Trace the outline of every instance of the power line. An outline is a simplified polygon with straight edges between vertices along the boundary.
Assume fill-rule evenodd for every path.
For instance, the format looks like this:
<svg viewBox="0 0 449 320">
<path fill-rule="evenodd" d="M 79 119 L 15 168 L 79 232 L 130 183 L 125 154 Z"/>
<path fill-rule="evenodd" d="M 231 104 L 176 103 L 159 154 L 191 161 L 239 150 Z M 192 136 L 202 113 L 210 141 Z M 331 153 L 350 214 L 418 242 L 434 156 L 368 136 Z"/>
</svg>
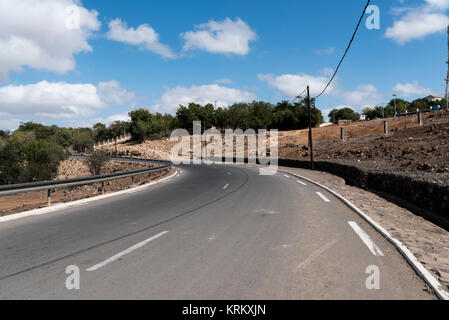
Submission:
<svg viewBox="0 0 449 320">
<path fill-rule="evenodd" d="M 294 103 L 297 99 L 301 97 L 307 90 L 307 88 L 305 89 L 297 96 L 292 100 L 291 99 L 290 104 Z"/>
<path fill-rule="evenodd" d="M 367 0 L 367 3 L 365 7 L 359 20 L 355 30 L 349 43 L 344 54 L 339 63 L 333 75 L 329 81 L 326 86 L 320 94 L 313 99 L 315 99 L 319 98 L 328 88 L 334 79 L 337 73 L 347 54 L 352 44 L 353 40 L 354 40 L 360 25 L 367 9 L 370 4 L 371 0 Z"/>
</svg>

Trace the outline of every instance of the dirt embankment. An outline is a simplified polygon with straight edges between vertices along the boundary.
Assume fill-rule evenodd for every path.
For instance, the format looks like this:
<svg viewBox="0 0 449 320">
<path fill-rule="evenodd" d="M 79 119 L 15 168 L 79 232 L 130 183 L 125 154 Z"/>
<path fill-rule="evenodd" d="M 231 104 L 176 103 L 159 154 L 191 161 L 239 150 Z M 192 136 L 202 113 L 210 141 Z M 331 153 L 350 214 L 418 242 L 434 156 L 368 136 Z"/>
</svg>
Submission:
<svg viewBox="0 0 449 320">
<path fill-rule="evenodd" d="M 138 143 L 130 141 L 122 143 L 117 143 L 117 156 L 130 157 L 138 157 L 150 159 L 169 160 L 170 158 L 170 152 L 173 146 L 175 146 L 176 142 L 173 142 L 168 138 L 157 140 L 148 140 L 143 143 Z M 109 145 L 107 146 L 100 146 L 100 149 L 108 151 L 111 155 L 115 154 L 115 145 Z"/>
<path fill-rule="evenodd" d="M 314 148 L 315 158 L 321 160 L 333 160 L 354 163 L 371 168 L 388 168 L 392 171 L 413 173 L 439 182 L 446 181 L 449 177 L 449 110 L 441 110 L 441 111 L 423 114 L 424 126 L 419 126 L 417 122 L 417 115 L 387 119 L 390 133 L 384 136 L 384 119 L 354 123 L 344 126 L 346 141 L 341 141 L 340 136 L 340 126 L 336 125 L 313 129 Z M 176 143 L 167 138 L 141 143 L 128 142 L 116 145 L 119 155 L 126 156 L 145 157 L 159 159 L 170 159 L 170 151 Z M 295 131 L 279 132 L 279 158 L 302 159 L 308 159 L 309 155 L 308 142 L 308 129 Z M 116 150 L 114 146 L 103 147 L 112 153 Z M 245 151 L 249 146 L 245 140 Z M 250 154 L 256 154 L 252 150 Z"/>
<path fill-rule="evenodd" d="M 41 191 L 8 196 L 2 197 L 0 204 L 0 216 L 8 215 L 47 206 L 47 191 Z M 51 194 L 52 204 L 68 202 L 96 196 L 101 194 L 101 184 L 96 185 L 90 185 L 61 189 L 57 189 Z M 61 162 L 58 172 L 57 179 L 64 179 L 89 176 L 91 175 L 87 166 L 83 160 L 72 159 Z M 102 174 L 112 173 L 139 169 L 148 167 L 148 165 L 136 163 L 121 163 L 112 161 L 107 163 L 102 171 Z M 133 187 L 131 178 L 124 178 L 111 181 L 105 183 L 105 187 L 106 193 L 127 189 Z M 162 177 L 163 173 L 152 173 L 150 178 L 149 174 L 140 175 L 135 177 L 134 185 L 137 186 Z"/>
<path fill-rule="evenodd" d="M 369 169 L 381 170 L 385 169 L 396 172 L 405 172 L 414 176 L 419 176 L 433 182 L 445 184 L 449 182 L 449 111 L 441 111 L 437 113 L 427 115 L 423 126 L 419 126 L 415 123 L 411 123 L 400 128 L 394 126 L 389 135 L 383 135 L 383 122 L 379 123 L 381 132 L 370 136 L 360 136 L 349 138 L 344 141 L 338 138 L 332 141 L 319 140 L 320 132 L 314 133 L 314 155 L 317 160 L 328 160 L 349 163 L 356 163 Z M 283 143 L 281 138 L 279 154 L 280 158 L 301 159 L 307 159 L 310 155 L 306 145 L 291 145 Z"/>
</svg>

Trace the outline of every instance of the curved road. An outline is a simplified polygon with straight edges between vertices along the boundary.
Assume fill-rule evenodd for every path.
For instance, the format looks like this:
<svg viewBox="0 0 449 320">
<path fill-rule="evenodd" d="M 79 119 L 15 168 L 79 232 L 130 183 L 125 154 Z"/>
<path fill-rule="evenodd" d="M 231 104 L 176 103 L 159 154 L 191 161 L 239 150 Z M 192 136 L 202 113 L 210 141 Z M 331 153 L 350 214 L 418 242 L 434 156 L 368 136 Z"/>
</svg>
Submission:
<svg viewBox="0 0 449 320">
<path fill-rule="evenodd" d="M 257 167 L 214 165 L 210 166 L 180 166 L 181 174 L 170 180 L 130 194 L 125 194 L 52 213 L 0 223 L 0 299 L 283 299 L 435 299 L 434 295 L 426 291 L 424 283 L 391 245 L 353 212 L 331 195 L 318 188 L 281 173 L 271 176 L 260 176 Z M 66 268 L 69 264 L 80 268 L 80 290 L 66 290 Z M 370 265 L 379 269 L 380 289 L 368 289 L 366 283 L 371 274 L 365 272 Z"/>
</svg>

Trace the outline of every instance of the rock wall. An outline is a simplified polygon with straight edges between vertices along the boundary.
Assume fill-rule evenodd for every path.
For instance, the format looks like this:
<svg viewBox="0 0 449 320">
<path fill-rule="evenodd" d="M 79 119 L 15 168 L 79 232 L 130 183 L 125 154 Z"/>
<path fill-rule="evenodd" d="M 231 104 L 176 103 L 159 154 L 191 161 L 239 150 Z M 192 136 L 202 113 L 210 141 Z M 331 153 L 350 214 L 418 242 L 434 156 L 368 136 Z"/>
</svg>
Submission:
<svg viewBox="0 0 449 320">
<path fill-rule="evenodd" d="M 323 171 L 341 177 L 349 184 L 366 189 L 378 191 L 397 197 L 420 208 L 429 213 L 429 215 L 425 217 L 446 229 L 449 229 L 449 183 L 441 184 L 430 182 L 413 177 L 406 173 L 400 173 L 383 171 L 369 170 L 360 166 L 344 164 L 336 162 L 326 161 L 318 161 L 314 163 L 315 170 Z M 279 165 L 282 166 L 310 169 L 310 161 L 287 159 L 279 159 Z"/>
</svg>

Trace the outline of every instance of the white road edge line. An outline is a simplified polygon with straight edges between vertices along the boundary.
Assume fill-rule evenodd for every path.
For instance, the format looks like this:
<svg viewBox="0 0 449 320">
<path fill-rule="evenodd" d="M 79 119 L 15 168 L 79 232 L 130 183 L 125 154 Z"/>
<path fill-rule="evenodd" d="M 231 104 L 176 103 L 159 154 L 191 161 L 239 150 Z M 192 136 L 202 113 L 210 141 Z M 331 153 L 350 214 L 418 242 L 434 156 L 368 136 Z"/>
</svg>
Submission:
<svg viewBox="0 0 449 320">
<path fill-rule="evenodd" d="M 226 184 L 223 188 L 223 190 L 226 190 L 229 186 L 229 184 Z"/>
<path fill-rule="evenodd" d="M 179 171 L 175 171 L 172 175 L 156 181 L 143 185 L 129 189 L 124 190 L 97 196 L 93 197 L 65 203 L 58 204 L 50 207 L 35 209 L 27 211 L 20 213 L 8 215 L 0 218 L 0 223 L 11 221 L 32 216 L 37 216 L 55 212 L 64 209 L 81 206 L 87 204 L 91 202 L 105 199 L 120 195 L 132 193 L 136 192 L 154 185 L 160 183 L 164 182 L 165 180 L 170 179 L 177 175 Z"/>
<path fill-rule="evenodd" d="M 291 177 L 287 175 L 285 175 L 283 176 L 289 179 Z"/>
<path fill-rule="evenodd" d="M 150 242 L 168 233 L 168 231 L 164 231 L 151 237 L 141 242 L 140 242 L 133 246 L 123 251 L 122 251 L 115 255 L 107 259 L 102 262 L 91 267 L 85 270 L 89 272 L 97 270 L 112 262 L 117 260 L 121 257 L 127 254 L 140 248 Z"/>
<path fill-rule="evenodd" d="M 379 224 L 344 197 L 327 187 L 312 180 L 295 173 L 278 169 L 278 171 L 286 173 L 309 182 L 324 189 L 332 194 L 355 212 L 376 230 L 386 238 L 403 256 L 409 264 L 415 271 L 435 292 L 438 298 L 442 300 L 449 300 L 449 292 L 441 284 L 422 264 L 410 251 L 403 243 L 394 237 Z"/>
<path fill-rule="evenodd" d="M 384 256 L 383 252 L 381 250 L 363 229 L 359 227 L 357 223 L 352 221 L 349 221 L 348 223 L 354 231 L 360 238 L 365 244 L 373 254 L 375 256 Z"/>
<path fill-rule="evenodd" d="M 327 198 L 320 192 L 316 192 L 316 194 L 326 202 L 332 202 Z"/>
<path fill-rule="evenodd" d="M 307 184 L 299 180 L 297 180 L 298 183 L 304 185 L 302 186 L 307 186 Z"/>
</svg>

